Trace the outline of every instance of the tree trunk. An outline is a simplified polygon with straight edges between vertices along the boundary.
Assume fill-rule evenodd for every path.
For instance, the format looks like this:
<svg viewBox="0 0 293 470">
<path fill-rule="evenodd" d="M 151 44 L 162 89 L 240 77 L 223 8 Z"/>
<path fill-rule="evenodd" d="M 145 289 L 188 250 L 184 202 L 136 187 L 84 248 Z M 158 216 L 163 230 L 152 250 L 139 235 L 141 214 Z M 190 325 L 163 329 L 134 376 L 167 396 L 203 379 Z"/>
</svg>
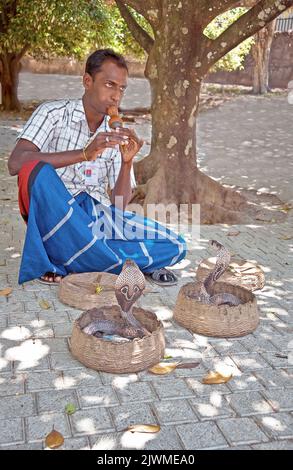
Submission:
<svg viewBox="0 0 293 470">
<path fill-rule="evenodd" d="M 246 200 L 235 192 L 224 187 L 198 170 L 196 160 L 196 121 L 199 105 L 199 98 L 202 78 L 204 74 L 203 70 L 195 67 L 186 51 L 191 44 L 184 44 L 184 40 L 181 36 L 176 44 L 168 43 L 166 37 L 159 46 L 154 46 L 149 56 L 146 69 L 146 76 L 150 81 L 152 93 L 152 142 L 150 155 L 134 166 L 138 184 L 145 184 L 146 192 L 144 203 L 144 207 L 150 204 L 200 204 L 201 222 L 206 223 L 237 223 L 236 213 Z"/>
<path fill-rule="evenodd" d="M 252 55 L 254 59 L 253 82 L 253 93 L 258 94 L 266 94 L 269 90 L 269 62 L 271 45 L 273 40 L 276 20 L 273 20 L 269 25 L 258 32 L 255 36 L 255 43 L 252 47 Z"/>
<path fill-rule="evenodd" d="M 20 65 L 20 59 L 15 54 L 9 53 L 4 53 L 0 55 L 0 60 L 1 68 L 0 70 L 1 88 L 2 108 L 7 111 L 12 111 L 14 110 L 19 111 L 21 108 L 17 93 L 18 88 Z"/>
</svg>

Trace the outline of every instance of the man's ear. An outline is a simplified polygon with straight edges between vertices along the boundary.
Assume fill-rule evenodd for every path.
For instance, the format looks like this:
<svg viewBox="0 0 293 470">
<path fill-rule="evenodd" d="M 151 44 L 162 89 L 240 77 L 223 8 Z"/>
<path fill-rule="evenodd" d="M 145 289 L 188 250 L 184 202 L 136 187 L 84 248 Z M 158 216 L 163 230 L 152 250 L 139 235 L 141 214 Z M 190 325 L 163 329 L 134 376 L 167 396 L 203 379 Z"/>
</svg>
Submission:
<svg viewBox="0 0 293 470">
<path fill-rule="evenodd" d="M 92 84 L 93 83 L 93 79 L 89 73 L 85 73 L 83 76 L 83 84 L 85 89 L 88 90 Z"/>
</svg>

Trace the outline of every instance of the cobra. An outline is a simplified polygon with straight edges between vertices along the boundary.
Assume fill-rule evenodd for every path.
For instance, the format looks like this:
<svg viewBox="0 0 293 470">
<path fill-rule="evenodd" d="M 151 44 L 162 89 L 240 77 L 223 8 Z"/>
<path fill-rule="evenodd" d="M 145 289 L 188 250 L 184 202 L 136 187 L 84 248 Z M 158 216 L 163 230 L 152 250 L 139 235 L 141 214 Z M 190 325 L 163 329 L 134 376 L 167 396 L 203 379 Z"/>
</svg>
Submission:
<svg viewBox="0 0 293 470">
<path fill-rule="evenodd" d="M 222 293 L 211 295 L 210 292 L 211 292 L 215 282 L 221 277 L 228 267 L 230 262 L 231 257 L 230 253 L 222 244 L 215 240 L 209 240 L 209 245 L 217 251 L 217 256 L 216 263 L 214 268 L 207 276 L 203 281 L 200 287 L 199 296 L 199 300 L 203 303 L 207 304 L 222 305 L 236 306 L 241 304 L 242 302 L 239 298 L 229 293 Z"/>
<path fill-rule="evenodd" d="M 115 295 L 120 308 L 121 320 L 117 321 L 106 319 L 100 311 L 99 314 L 99 318 L 88 325 L 82 330 L 86 333 L 98 337 L 103 336 L 100 334 L 109 334 L 122 336 L 131 339 L 137 337 L 149 336 L 150 332 L 136 319 L 132 312 L 134 304 L 142 294 L 145 287 L 145 279 L 143 274 L 135 262 L 129 259 L 127 259 L 124 264 L 121 272 L 116 280 L 115 287 Z"/>
</svg>

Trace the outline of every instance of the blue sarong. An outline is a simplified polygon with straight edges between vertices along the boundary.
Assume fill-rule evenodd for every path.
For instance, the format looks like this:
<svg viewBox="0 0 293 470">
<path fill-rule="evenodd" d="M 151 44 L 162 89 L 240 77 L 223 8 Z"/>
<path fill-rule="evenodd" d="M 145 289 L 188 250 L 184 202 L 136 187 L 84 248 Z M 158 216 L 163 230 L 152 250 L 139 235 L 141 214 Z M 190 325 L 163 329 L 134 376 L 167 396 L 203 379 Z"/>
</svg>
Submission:
<svg viewBox="0 0 293 470">
<path fill-rule="evenodd" d="M 173 265 L 183 259 L 186 254 L 185 240 L 157 222 L 140 216 L 134 213 L 120 210 L 113 205 L 109 207 L 102 204 L 84 191 L 73 198 L 52 166 L 43 162 L 30 162 L 20 171 L 19 178 L 21 212 L 27 223 L 27 228 L 19 275 L 19 284 L 41 277 L 48 271 L 63 276 L 73 272 L 77 273 L 99 271 L 119 274 L 124 263 L 127 258 L 134 260 L 143 272 L 147 273 L 159 268 Z M 27 197 L 29 208 L 26 215 L 21 202 Z"/>
</svg>

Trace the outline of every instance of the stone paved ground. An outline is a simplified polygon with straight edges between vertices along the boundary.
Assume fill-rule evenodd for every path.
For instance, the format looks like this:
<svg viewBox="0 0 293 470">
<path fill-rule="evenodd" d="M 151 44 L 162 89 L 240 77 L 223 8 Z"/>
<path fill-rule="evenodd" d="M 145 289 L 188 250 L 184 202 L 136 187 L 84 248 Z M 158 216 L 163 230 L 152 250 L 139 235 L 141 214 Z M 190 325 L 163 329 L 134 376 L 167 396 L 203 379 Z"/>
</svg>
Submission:
<svg viewBox="0 0 293 470">
<path fill-rule="evenodd" d="M 167 343 L 166 354 L 179 359 L 201 359 L 201 366 L 195 369 L 180 369 L 165 377 L 155 376 L 146 372 L 124 375 L 100 373 L 87 369 L 73 359 L 68 351 L 67 339 L 71 332 L 73 320 L 81 313 L 60 303 L 57 298 L 56 289 L 32 282 L 18 287 L 17 277 L 25 226 L 18 215 L 16 181 L 8 177 L 5 160 L 22 121 L 6 121 L 0 122 L 0 197 L 1 201 L 0 274 L 0 289 L 10 286 L 14 289 L 9 298 L 0 297 L 0 449 L 43 449 L 45 437 L 53 426 L 65 436 L 64 449 L 227 449 L 293 449 L 293 361 L 280 356 L 292 355 L 293 255 L 293 218 L 291 214 L 284 224 L 233 226 L 241 232 L 236 238 L 226 235 L 232 227 L 222 225 L 201 227 L 199 240 L 192 240 L 186 232 L 189 248 L 187 258 L 178 267 L 180 282 L 176 288 L 156 288 L 157 292 L 146 294 L 141 301 L 141 305 L 153 310 L 164 323 Z M 201 165 L 213 176 L 224 182 L 257 189 L 266 188 L 283 198 L 285 203 L 293 200 L 293 191 L 289 184 L 293 161 L 292 120 L 293 107 L 288 105 L 284 96 L 261 98 L 242 96 L 218 109 L 200 115 L 199 148 Z M 256 292 L 261 318 L 260 326 L 253 334 L 234 340 L 215 339 L 191 334 L 172 321 L 172 310 L 180 286 L 192 279 L 198 261 L 208 254 L 207 240 L 216 237 L 234 252 L 261 265 L 266 273 L 266 285 L 262 291 Z M 34 98 L 36 90 L 41 98 L 61 97 L 66 92 L 65 77 L 54 77 L 22 75 L 20 96 L 29 98 L 30 87 Z M 220 371 L 232 371 L 235 377 L 227 384 L 210 386 L 201 384 L 201 379 L 207 371 L 215 368 Z M 162 430 L 157 434 L 132 434 L 124 430 L 129 424 L 142 423 L 159 423 Z M 128 94 L 130 104 L 145 104 L 145 81 L 133 81 Z M 64 406 L 73 402 L 78 410 L 71 416 L 65 415 Z M 78 77 L 69 77 L 72 82 L 71 96 L 79 90 Z M 51 309 L 42 310 L 38 302 L 43 299 L 50 303 Z M 149 127 L 141 125 L 141 131 L 150 133 Z M 133 89 L 138 95 L 132 100 Z"/>
</svg>

